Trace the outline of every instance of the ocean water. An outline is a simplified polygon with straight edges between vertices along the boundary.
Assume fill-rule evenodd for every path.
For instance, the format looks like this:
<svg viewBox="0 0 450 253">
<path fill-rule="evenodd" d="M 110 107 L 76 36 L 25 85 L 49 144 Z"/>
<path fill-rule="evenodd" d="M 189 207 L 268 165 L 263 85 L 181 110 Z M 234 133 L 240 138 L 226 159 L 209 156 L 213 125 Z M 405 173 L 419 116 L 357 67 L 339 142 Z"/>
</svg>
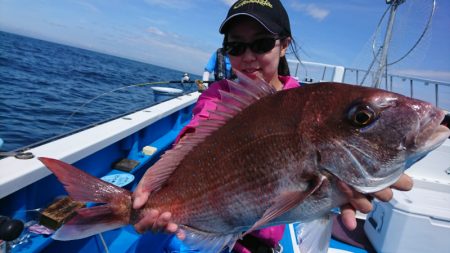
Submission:
<svg viewBox="0 0 450 253">
<path fill-rule="evenodd" d="M 28 145 L 57 136 L 140 109 L 170 98 L 170 96 L 154 96 L 151 86 L 135 87 L 128 87 L 136 84 L 159 81 L 180 80 L 183 72 L 91 51 L 21 36 L 0 31 L 0 138 L 4 141 L 0 151 L 8 151 L 15 150 Z M 433 84 L 423 83 L 415 88 L 414 97 L 433 103 L 435 102 Z M 450 111 L 450 86 L 440 86 L 439 91 L 439 106 L 444 109 Z M 408 80 L 397 79 L 392 91 L 410 96 Z M 167 87 L 181 88 L 188 92 L 196 89 L 195 85 L 167 84 Z M 201 77 L 191 75 L 193 80 Z M 88 101 L 99 96 L 101 96 L 91 102 Z"/>
<path fill-rule="evenodd" d="M 135 84 L 160 81 L 180 80 L 183 72 L 104 54 L 54 43 L 8 33 L 0 31 L 0 137 L 4 142 L 1 151 L 10 151 L 93 124 L 122 115 L 128 112 L 140 109 L 170 98 L 170 96 L 154 96 L 153 91 L 149 86 L 123 88 Z M 159 85 L 160 86 L 182 88 L 186 91 L 190 91 L 196 88 L 189 84 L 176 84 Z M 88 104 L 83 105 L 97 96 L 101 96 Z M 192 79 L 200 77 L 191 75 Z"/>
</svg>

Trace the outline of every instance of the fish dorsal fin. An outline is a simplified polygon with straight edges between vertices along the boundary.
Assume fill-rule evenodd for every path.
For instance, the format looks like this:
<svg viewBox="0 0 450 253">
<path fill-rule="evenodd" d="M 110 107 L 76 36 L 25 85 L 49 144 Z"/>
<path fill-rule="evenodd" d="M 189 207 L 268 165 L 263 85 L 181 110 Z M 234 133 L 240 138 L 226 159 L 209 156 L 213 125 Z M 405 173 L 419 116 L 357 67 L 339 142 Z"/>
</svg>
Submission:
<svg viewBox="0 0 450 253">
<path fill-rule="evenodd" d="M 238 78 L 238 82 L 227 80 L 230 91 L 219 90 L 220 96 L 220 100 L 213 102 L 217 105 L 215 110 L 211 110 L 208 118 L 201 118 L 198 125 L 193 133 L 187 133 L 175 147 L 165 153 L 145 174 L 141 181 L 144 182 L 143 188 L 145 192 L 153 192 L 158 191 L 189 152 L 206 138 L 243 110 L 256 101 L 277 91 L 269 84 L 261 79 L 251 79 L 239 71 L 235 71 Z"/>
<path fill-rule="evenodd" d="M 307 190 L 303 191 L 298 191 L 286 192 L 282 194 L 275 198 L 274 202 L 270 208 L 265 211 L 262 218 L 255 223 L 249 230 L 245 232 L 244 236 L 263 226 L 272 220 L 278 217 L 292 209 L 297 206 L 318 189 L 326 179 L 323 175 L 318 175 L 312 182 L 311 186 Z"/>
</svg>

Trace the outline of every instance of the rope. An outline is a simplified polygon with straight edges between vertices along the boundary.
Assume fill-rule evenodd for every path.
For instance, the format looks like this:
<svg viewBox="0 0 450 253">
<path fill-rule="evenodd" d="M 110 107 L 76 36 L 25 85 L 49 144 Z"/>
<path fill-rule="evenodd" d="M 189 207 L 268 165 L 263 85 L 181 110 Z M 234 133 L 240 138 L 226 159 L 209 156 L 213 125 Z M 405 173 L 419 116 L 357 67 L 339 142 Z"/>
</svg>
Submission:
<svg viewBox="0 0 450 253">
<path fill-rule="evenodd" d="M 98 235 L 100 239 L 105 250 L 105 253 L 109 253 L 109 250 L 107 245 L 103 237 L 102 233 L 99 233 Z"/>
</svg>

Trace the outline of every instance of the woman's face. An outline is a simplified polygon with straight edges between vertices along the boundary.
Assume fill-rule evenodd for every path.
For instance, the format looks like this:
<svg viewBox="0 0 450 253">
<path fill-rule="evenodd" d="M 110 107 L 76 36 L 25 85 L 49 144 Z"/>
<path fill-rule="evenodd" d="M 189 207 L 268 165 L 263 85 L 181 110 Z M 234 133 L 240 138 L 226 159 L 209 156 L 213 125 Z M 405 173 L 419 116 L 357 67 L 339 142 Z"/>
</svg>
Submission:
<svg viewBox="0 0 450 253">
<path fill-rule="evenodd" d="M 281 89 L 282 85 L 278 78 L 278 68 L 280 57 L 284 56 L 290 41 L 289 38 L 281 41 L 280 40 L 276 40 L 274 48 L 266 53 L 259 54 L 252 52 L 252 50 L 247 47 L 244 53 L 238 56 L 229 55 L 230 61 L 233 69 L 240 71 L 248 75 L 254 75 L 265 80 L 277 89 Z M 233 22 L 230 26 L 227 36 L 227 42 L 238 42 L 251 43 L 258 39 L 274 37 L 274 35 L 267 31 L 262 25 L 252 18 L 248 17 L 239 17 L 238 22 Z"/>
</svg>

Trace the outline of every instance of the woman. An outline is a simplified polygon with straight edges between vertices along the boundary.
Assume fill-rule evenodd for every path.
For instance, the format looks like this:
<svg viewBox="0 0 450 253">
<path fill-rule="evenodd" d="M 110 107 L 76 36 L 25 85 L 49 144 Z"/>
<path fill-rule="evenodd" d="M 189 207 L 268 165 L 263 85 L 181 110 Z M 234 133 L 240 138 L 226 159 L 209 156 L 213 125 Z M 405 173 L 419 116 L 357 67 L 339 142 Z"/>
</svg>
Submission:
<svg viewBox="0 0 450 253">
<path fill-rule="evenodd" d="M 299 86 L 298 82 L 293 78 L 289 76 L 289 71 L 285 55 L 292 40 L 290 25 L 287 13 L 279 0 L 257 1 L 239 0 L 231 7 L 226 18 L 220 28 L 220 33 L 224 34 L 224 48 L 229 56 L 232 68 L 241 72 L 252 78 L 261 78 L 278 90 L 293 88 Z M 276 249 L 277 245 L 283 234 L 284 225 L 261 229 L 253 233 L 248 237 L 237 242 L 233 250 L 237 252 L 251 252 L 257 249 Z M 214 109 L 216 101 L 220 99 L 219 89 L 230 91 L 226 81 L 220 81 L 211 85 L 209 89 L 201 95 L 193 111 L 194 115 L 193 119 L 181 132 L 179 136 L 183 136 L 186 132 L 194 132 L 200 118 L 209 116 L 209 110 Z M 367 197 L 353 190 L 342 182 L 341 189 L 348 196 L 349 204 L 341 207 L 341 217 L 344 225 L 351 230 L 356 228 L 355 209 L 367 214 L 371 209 L 370 196 Z M 156 230 L 163 229 L 167 232 L 174 234 L 177 230 L 177 225 L 170 222 L 171 213 L 160 214 L 155 210 L 135 225 L 136 231 L 143 232 L 148 229 Z M 144 192 L 140 184 L 134 193 L 134 208 L 141 208 L 148 199 L 148 193 Z M 392 187 L 401 190 L 410 190 L 412 186 L 412 179 L 404 175 Z M 388 188 L 372 195 L 383 201 L 389 201 L 392 197 L 392 191 Z M 176 236 L 183 240 L 184 235 L 180 233 Z"/>
</svg>

